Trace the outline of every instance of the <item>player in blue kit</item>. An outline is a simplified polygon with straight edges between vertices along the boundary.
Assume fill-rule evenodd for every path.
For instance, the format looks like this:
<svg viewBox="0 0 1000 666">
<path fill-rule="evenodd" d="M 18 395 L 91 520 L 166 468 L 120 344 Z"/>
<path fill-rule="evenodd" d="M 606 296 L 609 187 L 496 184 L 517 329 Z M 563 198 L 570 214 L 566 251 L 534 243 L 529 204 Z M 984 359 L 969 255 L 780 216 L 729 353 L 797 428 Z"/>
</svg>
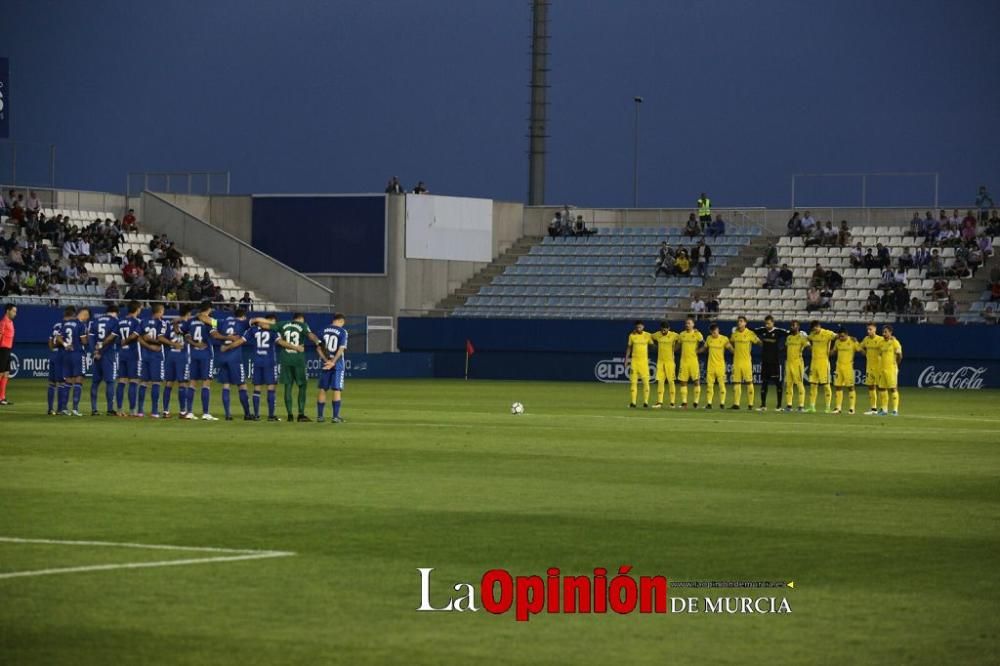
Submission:
<svg viewBox="0 0 1000 666">
<path fill-rule="evenodd" d="M 117 380 L 118 364 L 118 349 L 114 342 L 118 334 L 118 306 L 113 303 L 106 308 L 105 313 L 95 318 L 92 324 L 94 351 L 93 357 L 92 382 L 90 392 L 91 408 L 91 416 L 97 416 L 99 412 L 97 407 L 98 401 L 99 386 L 102 381 L 105 385 L 106 401 L 106 416 L 115 416 L 115 388 Z"/>
<path fill-rule="evenodd" d="M 212 318 L 212 307 L 210 302 L 206 301 L 200 305 L 196 316 L 190 321 L 185 339 L 190 345 L 191 352 L 190 375 L 193 385 L 200 381 L 201 385 L 202 420 L 213 421 L 219 420 L 209 413 L 211 382 L 214 375 L 214 346 L 213 341 L 227 339 L 218 332 L 216 320 Z"/>
<path fill-rule="evenodd" d="M 219 334 L 229 339 L 220 345 L 216 359 L 216 364 L 218 375 L 218 380 L 222 385 L 222 402 L 226 421 L 233 420 L 230 407 L 230 385 L 235 383 L 238 387 L 240 401 L 244 414 L 244 420 L 252 420 L 246 382 L 246 367 L 243 362 L 243 352 L 240 348 L 244 340 L 243 335 L 248 327 L 246 309 L 240 308 L 233 314 L 219 321 L 218 328 Z"/>
<path fill-rule="evenodd" d="M 190 411 L 190 405 L 193 393 L 190 384 L 190 346 L 185 339 L 191 317 L 191 307 L 186 305 L 181 307 L 178 317 L 174 319 L 170 326 L 169 337 L 171 344 L 166 347 L 166 357 L 164 378 L 165 384 L 163 390 L 163 418 L 169 418 L 172 387 L 177 389 L 179 408 L 179 418 L 184 419 L 194 419 Z"/>
<path fill-rule="evenodd" d="M 340 313 L 335 313 L 331 325 L 324 328 L 320 335 L 324 353 L 324 359 L 323 368 L 320 375 L 317 403 L 317 422 L 323 422 L 328 390 L 332 403 L 332 423 L 342 423 L 344 419 L 340 418 L 341 398 L 344 385 L 346 364 L 345 357 L 348 340 L 348 331 L 344 328 L 345 316 Z"/>
<path fill-rule="evenodd" d="M 53 325 L 48 342 L 48 347 L 50 351 L 48 381 L 49 379 L 48 394 L 48 415 L 56 415 L 56 401 L 61 392 L 64 381 L 63 370 L 63 350 L 60 342 L 64 323 L 76 317 L 76 308 L 68 305 L 64 310 L 64 317 Z"/>
<path fill-rule="evenodd" d="M 58 410 L 61 415 L 83 416 L 78 410 L 82 394 L 82 384 L 84 373 L 84 361 L 89 345 L 89 328 L 88 324 L 90 313 L 87 308 L 82 308 L 77 312 L 75 317 L 64 321 L 58 341 L 63 350 L 62 369 L 63 367 L 64 382 L 59 393 Z M 72 411 L 69 410 L 69 403 L 72 391 Z M 66 314 L 70 314 L 67 308 Z"/>
<path fill-rule="evenodd" d="M 139 316 L 141 305 L 138 301 L 129 301 L 127 312 L 127 316 L 118 320 L 118 333 L 117 338 L 119 367 L 118 372 L 118 385 L 116 391 L 116 402 L 118 416 L 132 416 L 136 415 L 139 374 L 139 356 L 138 352 L 141 323 Z M 124 411 L 123 406 L 126 388 L 128 392 L 128 412 Z"/>
<path fill-rule="evenodd" d="M 138 389 L 138 411 L 136 416 L 140 418 L 144 417 L 144 407 L 147 390 L 151 395 L 151 407 L 150 414 L 152 418 L 161 418 L 158 408 L 161 384 L 163 380 L 165 360 L 164 345 L 170 345 L 169 324 L 163 318 L 164 306 L 160 304 L 153 304 L 150 317 L 142 321 L 139 353 L 139 378 L 142 382 Z"/>
<path fill-rule="evenodd" d="M 277 422 L 281 419 L 275 415 L 276 399 L 276 387 L 278 376 L 277 352 L 279 347 L 302 353 L 305 349 L 300 345 L 294 345 L 288 342 L 270 327 L 276 326 L 276 318 L 273 314 L 255 320 L 256 323 L 246 330 L 241 341 L 233 341 L 236 347 L 246 344 L 253 348 L 251 374 L 253 386 L 253 420 L 260 420 L 260 402 L 261 386 L 267 386 L 268 421 Z"/>
</svg>

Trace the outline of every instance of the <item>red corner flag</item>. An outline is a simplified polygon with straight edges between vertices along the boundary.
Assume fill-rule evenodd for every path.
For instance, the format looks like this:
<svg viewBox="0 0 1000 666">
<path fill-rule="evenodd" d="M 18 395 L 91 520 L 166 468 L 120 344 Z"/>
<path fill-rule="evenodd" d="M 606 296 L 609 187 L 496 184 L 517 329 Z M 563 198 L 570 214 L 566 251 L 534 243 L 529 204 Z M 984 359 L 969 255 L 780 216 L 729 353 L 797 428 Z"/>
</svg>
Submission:
<svg viewBox="0 0 1000 666">
<path fill-rule="evenodd" d="M 471 356 L 475 353 L 475 350 L 471 340 L 467 339 L 466 342 L 465 374 L 465 379 L 468 380 L 469 364 L 469 360 Z"/>
</svg>

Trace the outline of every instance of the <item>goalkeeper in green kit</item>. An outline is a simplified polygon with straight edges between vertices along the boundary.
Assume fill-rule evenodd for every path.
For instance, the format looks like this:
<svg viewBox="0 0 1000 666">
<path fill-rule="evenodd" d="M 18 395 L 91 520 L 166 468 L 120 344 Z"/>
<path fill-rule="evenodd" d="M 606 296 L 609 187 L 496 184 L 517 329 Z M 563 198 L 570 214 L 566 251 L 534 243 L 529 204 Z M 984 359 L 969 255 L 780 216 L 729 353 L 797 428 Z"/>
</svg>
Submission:
<svg viewBox="0 0 1000 666">
<path fill-rule="evenodd" d="M 298 387 L 297 422 L 307 422 L 311 420 L 305 413 L 307 381 L 306 366 L 306 353 L 281 347 L 279 349 L 280 382 L 283 386 L 283 394 L 288 420 L 293 421 L 292 398 L 292 384 Z M 304 346 L 304 340 L 307 338 L 317 346 L 317 351 L 325 362 L 326 356 L 319 339 L 311 330 L 302 313 L 293 313 L 292 320 L 270 325 L 272 330 L 289 345 Z"/>
</svg>

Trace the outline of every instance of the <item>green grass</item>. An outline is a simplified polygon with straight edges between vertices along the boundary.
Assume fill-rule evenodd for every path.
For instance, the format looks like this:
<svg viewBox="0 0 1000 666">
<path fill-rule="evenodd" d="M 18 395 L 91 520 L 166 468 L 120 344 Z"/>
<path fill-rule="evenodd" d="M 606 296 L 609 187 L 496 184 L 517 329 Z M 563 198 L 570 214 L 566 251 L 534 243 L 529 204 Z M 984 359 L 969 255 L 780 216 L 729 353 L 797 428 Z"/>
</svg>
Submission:
<svg viewBox="0 0 1000 666">
<path fill-rule="evenodd" d="M 292 558 L 0 579 L 0 662 L 7 664 L 472 664 L 747 664 L 996 664 L 1000 621 L 1000 442 L 997 392 L 904 391 L 899 418 L 853 416 L 625 410 L 626 388 L 597 384 L 371 380 L 352 382 L 345 403 L 346 424 L 214 423 L 44 416 L 44 383 L 13 381 L 8 392 L 15 405 L 0 410 L 0 536 L 111 541 L 296 551 Z M 419 613 L 419 567 L 435 567 L 435 597 L 498 566 L 520 575 L 543 574 L 550 565 L 572 574 L 630 563 L 635 574 L 662 574 L 674 580 L 713 579 L 795 580 L 796 589 L 778 591 L 793 607 L 790 615 L 539 615 L 524 623 L 486 613 Z M 0 543 L 0 572 L 186 557 L 186 553 Z M 507 413 L 513 399 L 528 408 L 521 418 Z"/>
</svg>

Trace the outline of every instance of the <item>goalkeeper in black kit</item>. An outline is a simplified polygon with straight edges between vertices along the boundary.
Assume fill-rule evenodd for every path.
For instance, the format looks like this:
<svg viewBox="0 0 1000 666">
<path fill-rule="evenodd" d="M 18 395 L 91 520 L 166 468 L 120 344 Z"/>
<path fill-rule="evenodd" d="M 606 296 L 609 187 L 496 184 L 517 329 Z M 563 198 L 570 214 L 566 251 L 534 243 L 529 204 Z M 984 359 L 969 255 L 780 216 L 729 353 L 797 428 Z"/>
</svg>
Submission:
<svg viewBox="0 0 1000 666">
<path fill-rule="evenodd" d="M 766 411 L 769 384 L 773 383 L 776 393 L 776 411 L 781 411 L 782 375 L 782 357 L 785 338 L 790 334 L 789 330 L 775 327 L 773 317 L 769 315 L 764 319 L 764 326 L 754 330 L 762 344 L 761 393 L 761 403 L 757 411 Z"/>
</svg>

